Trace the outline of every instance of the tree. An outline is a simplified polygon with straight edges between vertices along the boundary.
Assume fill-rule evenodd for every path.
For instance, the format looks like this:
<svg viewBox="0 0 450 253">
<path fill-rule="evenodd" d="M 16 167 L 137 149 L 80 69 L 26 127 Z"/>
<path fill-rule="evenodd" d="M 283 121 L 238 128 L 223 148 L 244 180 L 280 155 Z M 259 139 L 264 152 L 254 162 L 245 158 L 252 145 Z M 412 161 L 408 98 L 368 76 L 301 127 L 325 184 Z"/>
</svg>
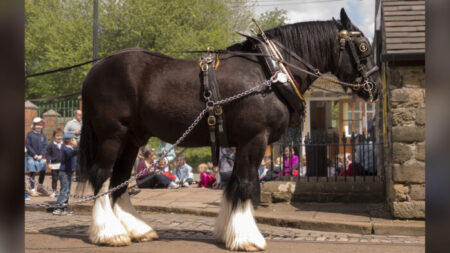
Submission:
<svg viewBox="0 0 450 253">
<path fill-rule="evenodd" d="M 285 25 L 288 19 L 286 15 L 287 15 L 287 11 L 283 9 L 281 9 L 275 8 L 275 9 L 262 13 L 257 19 L 258 24 L 260 25 L 263 30 L 267 30 L 278 26 Z M 253 25 L 253 30 L 257 27 Z M 255 31 L 259 32 L 257 29 Z"/>
<path fill-rule="evenodd" d="M 244 30 L 249 22 L 252 15 L 252 0 L 236 1 L 224 0 L 104 0 L 99 2 L 99 57 L 109 55 L 118 50 L 135 47 L 161 52 L 172 56 L 185 58 L 193 56 L 181 54 L 185 50 L 204 50 L 209 46 L 216 48 L 225 48 L 237 40 L 234 30 Z M 27 75 L 43 71 L 77 64 L 91 59 L 92 51 L 92 27 L 93 5 L 92 0 L 49 0 L 45 1 L 25 0 L 25 71 Z M 27 79 L 25 84 L 26 92 L 26 98 L 33 98 L 66 94 L 80 90 L 83 79 L 91 65 L 87 65 L 71 70 Z"/>
</svg>

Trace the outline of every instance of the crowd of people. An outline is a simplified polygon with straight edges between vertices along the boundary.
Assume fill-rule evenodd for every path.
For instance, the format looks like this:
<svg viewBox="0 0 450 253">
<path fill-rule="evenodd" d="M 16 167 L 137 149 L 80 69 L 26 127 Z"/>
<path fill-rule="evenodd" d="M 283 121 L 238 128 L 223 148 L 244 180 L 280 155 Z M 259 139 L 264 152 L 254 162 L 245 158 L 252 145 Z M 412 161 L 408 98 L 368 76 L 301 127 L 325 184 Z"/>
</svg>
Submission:
<svg viewBox="0 0 450 253">
<path fill-rule="evenodd" d="M 214 166 L 210 161 L 206 161 L 197 166 L 196 171 L 199 175 L 198 180 L 194 179 L 194 171 L 192 167 L 186 163 L 186 157 L 182 154 L 175 155 L 175 150 L 171 149 L 172 145 L 162 141 L 157 150 L 149 148 L 148 146 L 141 147 L 135 164 L 137 179 L 137 188 L 163 188 L 176 189 L 182 187 L 190 187 L 193 185 L 204 188 L 211 188 L 218 189 L 224 186 L 231 176 L 234 160 L 235 149 L 229 148 L 220 149 L 219 162 L 220 166 Z M 131 188 L 130 193 L 135 194 L 140 191 Z"/>
<path fill-rule="evenodd" d="M 29 191 L 25 190 L 25 199 L 29 200 L 30 196 L 48 195 L 53 198 L 57 198 L 56 203 L 60 204 L 68 203 L 72 181 L 77 181 L 78 177 L 77 155 L 82 123 L 81 111 L 77 110 L 73 119 L 65 125 L 64 130 L 58 129 L 53 131 L 52 140 L 48 141 L 46 135 L 42 132 L 45 122 L 39 116 L 33 119 L 31 131 L 27 133 L 25 144 L 25 171 L 29 173 Z M 186 158 L 181 152 L 177 155 L 171 144 L 162 141 L 156 150 L 147 146 L 140 147 L 133 169 L 138 176 L 136 180 L 136 187 L 129 187 L 129 194 L 138 194 L 142 188 L 163 188 L 174 189 L 196 185 L 197 187 L 218 189 L 223 188 L 230 179 L 233 170 L 236 148 L 219 148 L 219 157 L 218 166 L 214 166 L 210 161 L 205 161 L 197 166 L 196 171 L 186 162 Z M 273 162 L 269 153 L 265 155 L 258 169 L 259 181 L 263 183 L 285 176 L 302 177 L 307 176 L 307 161 L 304 155 L 299 158 L 291 147 L 286 147 L 281 157 L 277 157 Z M 375 153 L 370 149 L 362 149 L 357 146 L 355 160 L 349 154 L 336 156 L 334 161 L 328 161 L 326 176 L 355 176 L 363 166 L 366 174 L 375 174 L 373 167 L 374 158 L 369 155 Z M 52 192 L 48 193 L 43 184 L 48 166 L 51 171 L 51 184 Z M 69 214 L 67 208 L 58 208 L 53 210 L 53 214 L 58 215 Z M 58 195 L 57 186 L 60 181 L 60 190 Z M 39 174 L 37 185 L 34 177 Z M 198 173 L 198 177 L 194 178 L 194 172 Z M 368 155 L 369 159 L 360 159 Z"/>
</svg>

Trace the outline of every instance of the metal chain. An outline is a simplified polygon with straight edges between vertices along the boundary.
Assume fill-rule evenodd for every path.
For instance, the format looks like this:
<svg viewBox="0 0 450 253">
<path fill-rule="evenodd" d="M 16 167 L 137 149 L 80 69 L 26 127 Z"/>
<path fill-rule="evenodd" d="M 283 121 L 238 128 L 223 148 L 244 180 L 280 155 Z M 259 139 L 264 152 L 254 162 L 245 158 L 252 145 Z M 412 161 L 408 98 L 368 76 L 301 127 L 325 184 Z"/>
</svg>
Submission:
<svg viewBox="0 0 450 253">
<path fill-rule="evenodd" d="M 68 203 L 56 204 L 36 204 L 26 203 L 25 206 L 33 207 L 56 208 L 60 208 L 64 207 L 77 205 L 88 201 L 96 199 L 111 193 L 127 185 L 131 182 L 135 180 L 146 173 L 149 168 L 155 166 L 159 161 L 167 156 L 170 151 L 180 144 L 201 120 L 208 110 L 206 106 L 193 122 L 182 135 L 173 145 L 168 151 L 164 152 L 162 156 L 157 159 L 147 168 L 131 177 L 130 179 L 112 188 L 105 192 L 90 196 L 86 197 L 82 197 L 77 195 L 69 195 L 75 198 L 79 198 L 80 200 Z M 223 99 L 218 101 L 214 103 L 214 105 L 225 104 L 249 95 L 253 93 L 263 92 L 266 89 L 271 87 L 272 83 L 277 82 L 276 78 L 275 78 L 278 73 L 274 73 L 276 74 L 269 79 L 271 80 L 266 80 L 260 84 L 252 88 L 228 98 Z M 33 180 L 39 186 L 43 185 L 38 183 Z M 27 178 L 31 179 L 30 177 Z"/>
</svg>

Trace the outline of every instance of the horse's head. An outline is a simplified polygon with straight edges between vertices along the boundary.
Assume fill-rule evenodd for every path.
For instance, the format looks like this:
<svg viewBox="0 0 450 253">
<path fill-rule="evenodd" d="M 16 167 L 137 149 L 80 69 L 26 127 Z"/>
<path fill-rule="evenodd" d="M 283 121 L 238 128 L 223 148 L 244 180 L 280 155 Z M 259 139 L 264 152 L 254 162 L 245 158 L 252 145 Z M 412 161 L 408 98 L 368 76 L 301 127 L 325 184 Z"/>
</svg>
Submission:
<svg viewBox="0 0 450 253">
<path fill-rule="evenodd" d="M 381 89 L 381 81 L 380 74 L 373 58 L 373 51 L 368 40 L 358 28 L 352 24 L 344 9 L 342 7 L 340 14 L 340 22 L 333 19 L 333 20 L 337 27 L 337 33 L 335 47 L 333 50 L 334 58 L 336 63 L 334 73 L 339 79 L 345 82 L 356 84 L 352 89 L 354 93 L 366 100 L 376 100 L 379 96 Z"/>
</svg>

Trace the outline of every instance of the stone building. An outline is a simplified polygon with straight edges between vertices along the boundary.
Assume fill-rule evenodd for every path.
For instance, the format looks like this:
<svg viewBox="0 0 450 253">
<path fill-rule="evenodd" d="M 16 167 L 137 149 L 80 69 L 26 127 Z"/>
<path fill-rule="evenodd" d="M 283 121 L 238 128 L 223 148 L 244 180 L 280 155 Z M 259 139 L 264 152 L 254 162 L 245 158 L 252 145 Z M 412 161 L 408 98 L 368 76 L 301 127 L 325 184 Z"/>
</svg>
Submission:
<svg viewBox="0 0 450 253">
<path fill-rule="evenodd" d="M 383 134 L 379 138 L 384 138 L 384 164 L 386 175 L 386 194 L 387 202 L 394 217 L 399 218 L 425 218 L 425 212 L 425 1 L 414 1 L 376 0 L 376 34 L 374 42 L 379 58 L 378 58 L 383 80 L 383 100 L 378 111 L 382 114 L 377 123 L 379 128 L 383 129 Z"/>
</svg>

